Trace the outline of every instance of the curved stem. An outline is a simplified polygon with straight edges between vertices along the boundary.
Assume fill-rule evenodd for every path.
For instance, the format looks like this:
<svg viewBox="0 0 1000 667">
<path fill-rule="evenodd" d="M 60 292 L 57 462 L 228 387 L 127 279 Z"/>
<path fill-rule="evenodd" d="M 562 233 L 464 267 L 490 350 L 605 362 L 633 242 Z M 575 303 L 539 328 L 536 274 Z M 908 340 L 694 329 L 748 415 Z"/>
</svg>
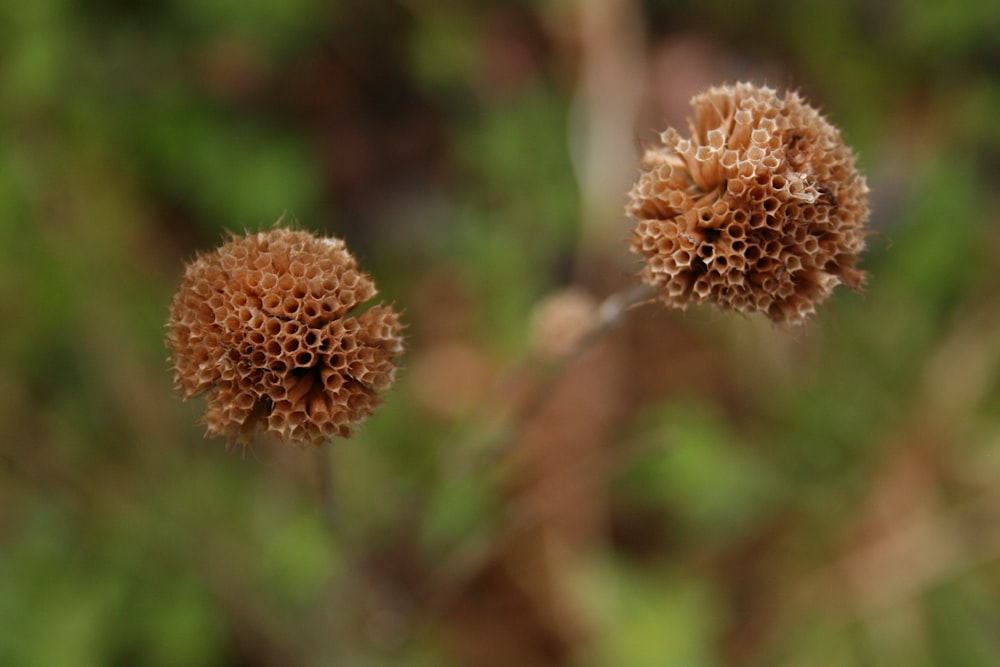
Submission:
<svg viewBox="0 0 1000 667">
<path fill-rule="evenodd" d="M 655 297 L 656 289 L 644 283 L 640 283 L 610 295 L 599 305 L 594 320 L 572 349 L 555 359 L 540 362 L 536 359 L 529 359 L 527 363 L 543 363 L 543 378 L 508 422 L 507 426 L 475 457 L 478 463 L 495 459 L 516 442 L 533 417 L 544 404 L 556 383 L 568 367 L 592 345 L 621 323 L 628 312 L 634 307 L 647 303 Z"/>
<path fill-rule="evenodd" d="M 637 284 L 612 294 L 600 304 L 590 325 L 572 349 L 557 358 L 546 360 L 530 358 L 522 362 L 521 366 L 540 364 L 543 375 L 517 409 L 504 420 L 504 425 L 487 442 L 480 444 L 475 453 L 457 462 L 457 469 L 451 470 L 454 475 L 478 474 L 484 484 L 493 483 L 504 475 L 503 466 L 498 464 L 520 440 L 536 415 L 543 407 L 566 370 L 593 345 L 622 322 L 632 308 L 652 301 L 657 293 L 656 289 L 644 284 Z M 483 556 L 478 551 L 482 546 L 476 540 L 457 542 L 445 547 L 438 557 L 439 566 L 434 569 L 432 577 L 437 584 L 430 588 L 436 591 L 433 604 L 441 604 L 454 592 L 453 585 L 472 567 L 476 567 Z M 455 448 L 448 451 L 469 451 L 470 448 Z"/>
</svg>

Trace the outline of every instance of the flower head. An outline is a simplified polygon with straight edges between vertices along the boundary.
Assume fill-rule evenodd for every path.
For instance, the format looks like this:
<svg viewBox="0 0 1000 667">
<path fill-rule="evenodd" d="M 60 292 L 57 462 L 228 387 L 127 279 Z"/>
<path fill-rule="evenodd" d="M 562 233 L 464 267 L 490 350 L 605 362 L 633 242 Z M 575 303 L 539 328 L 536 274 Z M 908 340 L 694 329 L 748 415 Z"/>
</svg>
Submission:
<svg viewBox="0 0 1000 667">
<path fill-rule="evenodd" d="M 641 280 L 659 289 L 660 298 L 669 305 L 684 308 L 690 303 L 711 302 L 722 308 L 745 312 L 763 312 L 779 324 L 802 324 L 839 283 L 859 290 L 866 276 L 854 267 L 865 244 L 868 188 L 838 130 L 793 91 L 782 97 L 769 88 L 742 83 L 731 86 L 715 87 L 693 98 L 694 118 L 689 121 L 691 138 L 683 138 L 671 127 L 661 135 L 662 144 L 648 149 L 643 158 L 641 175 L 631 191 L 627 212 L 637 221 L 630 249 L 642 257 Z"/>
<path fill-rule="evenodd" d="M 532 346 L 537 354 L 544 359 L 554 360 L 568 355 L 579 346 L 599 318 L 599 303 L 591 294 L 580 288 L 571 287 L 552 293 L 536 305 L 532 314 Z"/>
<path fill-rule="evenodd" d="M 186 398 L 205 394 L 209 405 L 204 418 L 210 434 L 244 439 L 255 429 L 270 431 L 286 441 L 317 444 L 333 436 L 350 437 L 352 426 L 369 416 L 380 403 L 379 391 L 387 388 L 394 379 L 396 358 L 402 351 L 399 317 L 391 307 L 380 303 L 355 316 L 350 314 L 377 294 L 373 281 L 358 269 L 357 262 L 339 238 L 317 238 L 306 231 L 279 229 L 232 238 L 212 253 L 201 255 L 188 265 L 180 288 L 174 296 L 167 325 L 175 382 Z"/>
</svg>

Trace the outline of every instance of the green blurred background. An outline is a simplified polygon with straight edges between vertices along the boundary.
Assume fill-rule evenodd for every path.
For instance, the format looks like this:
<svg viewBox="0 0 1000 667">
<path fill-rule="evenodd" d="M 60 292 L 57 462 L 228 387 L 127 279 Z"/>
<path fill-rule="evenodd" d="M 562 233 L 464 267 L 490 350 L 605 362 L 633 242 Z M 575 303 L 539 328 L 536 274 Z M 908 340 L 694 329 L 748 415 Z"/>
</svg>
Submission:
<svg viewBox="0 0 1000 667">
<path fill-rule="evenodd" d="M 0 666 L 215 665 L 735 666 L 1000 665 L 1000 38 L 1000 4 L 993 0 L 752 1 L 682 1 L 158 0 L 0 1 Z M 841 289 L 805 330 L 782 332 L 760 318 L 644 307 L 550 383 L 528 364 L 538 303 L 571 284 L 600 298 L 629 285 L 635 268 L 625 249 L 630 225 L 621 212 L 642 144 L 669 123 L 683 128 L 689 98 L 707 85 L 742 79 L 798 89 L 843 130 L 871 184 L 874 235 L 862 265 L 873 276 L 863 297 Z M 317 452 L 259 440 L 245 450 L 203 438 L 197 401 L 185 403 L 173 392 L 163 342 L 165 312 L 185 260 L 218 244 L 225 231 L 268 227 L 282 215 L 303 227 L 343 237 L 407 318 L 409 351 L 385 406 L 355 436 L 331 448 L 337 514 L 331 528 L 319 509 Z M 498 458 L 483 453 L 504 438 L 512 445 Z"/>
</svg>

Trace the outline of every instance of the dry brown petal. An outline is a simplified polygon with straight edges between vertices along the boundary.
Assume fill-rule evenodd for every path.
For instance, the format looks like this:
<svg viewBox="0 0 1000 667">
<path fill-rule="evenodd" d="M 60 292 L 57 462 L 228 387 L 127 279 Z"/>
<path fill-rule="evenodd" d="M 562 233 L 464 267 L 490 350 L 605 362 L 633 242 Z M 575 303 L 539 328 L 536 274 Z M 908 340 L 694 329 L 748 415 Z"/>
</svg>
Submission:
<svg viewBox="0 0 1000 667">
<path fill-rule="evenodd" d="M 855 267 L 867 236 L 868 188 L 838 130 L 793 91 L 782 97 L 770 88 L 742 83 L 713 88 L 693 98 L 694 117 L 689 121 L 691 138 L 683 138 L 671 127 L 661 135 L 661 144 L 646 150 L 639 179 L 632 188 L 627 213 L 636 220 L 630 249 L 644 260 L 639 278 L 660 290 L 660 299 L 670 306 L 684 308 L 691 303 L 711 302 L 722 308 L 745 312 L 761 311 L 779 324 L 801 324 L 839 283 L 859 290 L 866 276 Z"/>
<path fill-rule="evenodd" d="M 395 361 L 402 351 L 401 326 L 398 315 L 391 307 L 380 303 L 355 318 L 348 315 L 377 293 L 374 285 L 339 239 L 316 237 L 305 231 L 279 229 L 233 238 L 212 253 L 201 255 L 189 264 L 172 304 L 167 325 L 175 382 L 186 398 L 205 394 L 208 404 L 204 419 L 210 434 L 243 439 L 256 429 L 274 433 L 287 442 L 318 444 L 332 436 L 350 437 L 353 426 L 368 417 L 380 403 L 379 391 L 389 388 L 395 378 Z"/>
</svg>

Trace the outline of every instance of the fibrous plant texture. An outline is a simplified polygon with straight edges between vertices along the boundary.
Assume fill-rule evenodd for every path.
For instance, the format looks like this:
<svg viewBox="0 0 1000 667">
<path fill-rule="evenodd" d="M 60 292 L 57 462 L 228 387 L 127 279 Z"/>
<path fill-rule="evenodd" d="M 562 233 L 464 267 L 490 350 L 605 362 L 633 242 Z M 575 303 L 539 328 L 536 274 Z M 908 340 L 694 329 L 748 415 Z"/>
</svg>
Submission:
<svg viewBox="0 0 1000 667">
<path fill-rule="evenodd" d="M 399 316 L 391 307 L 380 303 L 353 317 L 351 313 L 376 295 L 376 287 L 338 238 L 317 238 L 308 232 L 280 228 L 231 239 L 212 253 L 201 255 L 188 265 L 179 290 L 174 297 L 167 326 L 175 381 L 187 398 L 204 394 L 209 405 L 204 418 L 209 433 L 242 440 L 256 429 L 272 432 L 285 441 L 317 444 L 334 436 L 349 437 L 353 426 L 368 417 L 380 403 L 379 391 L 388 388 L 395 376 L 395 360 L 402 350 Z"/>
<path fill-rule="evenodd" d="M 859 290 L 866 276 L 854 266 L 865 246 L 868 188 L 838 130 L 793 91 L 782 97 L 770 88 L 744 83 L 713 88 L 693 98 L 694 117 L 689 119 L 690 139 L 669 128 L 661 135 L 662 143 L 648 149 L 642 160 L 641 175 L 631 191 L 627 212 L 637 221 L 630 248 L 644 260 L 639 278 L 654 287 L 665 304 L 683 308 L 692 303 L 711 302 L 722 308 L 745 312 L 762 312 L 781 325 L 803 323 L 839 283 Z"/>
</svg>

